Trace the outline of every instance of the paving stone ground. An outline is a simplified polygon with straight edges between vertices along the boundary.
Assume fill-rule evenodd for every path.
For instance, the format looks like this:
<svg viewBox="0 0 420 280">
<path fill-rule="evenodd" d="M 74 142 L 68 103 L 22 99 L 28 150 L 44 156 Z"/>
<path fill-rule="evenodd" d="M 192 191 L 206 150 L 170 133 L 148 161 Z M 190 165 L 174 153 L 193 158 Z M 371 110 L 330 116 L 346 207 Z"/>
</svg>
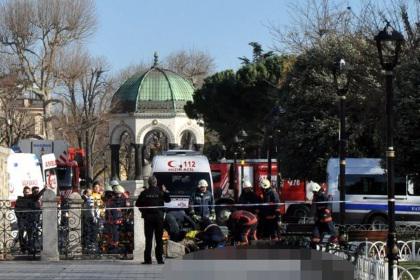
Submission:
<svg viewBox="0 0 420 280">
<path fill-rule="evenodd" d="M 61 279 L 68 280 L 118 280 L 132 280 L 137 279 L 141 280 L 152 279 L 162 279 L 162 265 L 143 265 L 130 261 L 67 261 L 53 262 L 31 261 L 10 261 L 0 262 L 0 280 L 20 280 L 18 279 L 51 280 Z"/>
</svg>

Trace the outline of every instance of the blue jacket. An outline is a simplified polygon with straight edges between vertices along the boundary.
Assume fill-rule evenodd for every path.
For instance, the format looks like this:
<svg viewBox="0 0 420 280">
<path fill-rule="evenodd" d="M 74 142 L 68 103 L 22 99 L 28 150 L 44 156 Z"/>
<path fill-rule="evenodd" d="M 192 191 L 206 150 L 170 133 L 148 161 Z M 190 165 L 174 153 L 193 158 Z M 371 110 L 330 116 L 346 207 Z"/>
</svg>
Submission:
<svg viewBox="0 0 420 280">
<path fill-rule="evenodd" d="M 207 219 L 210 215 L 210 214 L 214 212 L 214 205 L 212 193 L 208 191 L 204 193 L 199 191 L 195 191 L 190 198 L 189 204 L 190 208 L 190 215 L 198 215 L 202 217 L 207 217 Z"/>
</svg>

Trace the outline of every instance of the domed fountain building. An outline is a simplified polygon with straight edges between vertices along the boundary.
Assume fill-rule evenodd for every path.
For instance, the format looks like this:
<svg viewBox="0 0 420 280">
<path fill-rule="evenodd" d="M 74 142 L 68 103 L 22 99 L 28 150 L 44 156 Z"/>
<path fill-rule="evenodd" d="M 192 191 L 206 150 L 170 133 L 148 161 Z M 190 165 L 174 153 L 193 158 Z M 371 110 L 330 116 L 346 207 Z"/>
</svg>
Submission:
<svg viewBox="0 0 420 280">
<path fill-rule="evenodd" d="M 125 82 L 115 93 L 111 102 L 111 118 L 109 122 L 109 130 L 111 153 L 111 179 L 139 180 L 150 174 L 150 164 L 154 155 L 168 149 L 186 149 L 201 150 L 204 143 L 204 128 L 198 121 L 188 118 L 184 110 L 184 105 L 189 101 L 193 100 L 194 89 L 191 82 L 186 78 L 170 70 L 159 67 L 157 55 L 155 54 L 154 65 L 148 70 L 134 75 Z M 122 170 L 135 170 L 130 173 Z M 129 157 L 133 160 L 125 160 Z"/>
</svg>

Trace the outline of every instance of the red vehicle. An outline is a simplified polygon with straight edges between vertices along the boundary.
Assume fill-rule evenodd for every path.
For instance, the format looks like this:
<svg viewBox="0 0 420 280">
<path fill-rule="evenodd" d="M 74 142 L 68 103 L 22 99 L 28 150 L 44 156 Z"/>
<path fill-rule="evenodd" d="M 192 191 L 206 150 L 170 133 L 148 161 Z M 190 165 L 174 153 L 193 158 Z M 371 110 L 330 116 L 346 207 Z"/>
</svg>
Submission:
<svg viewBox="0 0 420 280">
<path fill-rule="evenodd" d="M 80 149 L 72 147 L 68 147 L 68 152 L 64 152 L 57 161 L 57 175 L 59 183 L 60 195 L 63 197 L 67 197 L 73 192 L 80 192 L 80 179 L 84 172 L 84 165 L 85 153 L 84 149 Z"/>
<path fill-rule="evenodd" d="M 236 162 L 236 166 L 232 160 L 224 160 L 217 163 L 211 163 L 210 165 L 212 173 L 215 199 L 217 204 L 226 203 L 234 203 L 239 197 L 242 191 L 243 183 L 244 181 L 248 180 L 252 183 L 257 194 L 261 194 L 262 191 L 259 185 L 260 181 L 267 178 L 268 172 L 268 164 L 266 160 L 262 159 L 247 159 Z M 277 163 L 274 159 L 272 162 L 271 179 L 272 184 L 277 187 Z"/>
<path fill-rule="evenodd" d="M 234 203 L 240 195 L 242 188 L 241 182 L 248 180 L 252 183 L 257 194 L 261 194 L 261 189 L 259 185 L 260 180 L 267 178 L 268 170 L 268 164 L 266 160 L 262 159 L 247 159 L 242 162 L 238 161 L 235 168 L 232 160 L 227 160 L 211 164 L 211 168 L 213 179 L 215 199 L 217 204 Z M 280 209 L 284 219 L 287 220 L 293 217 L 297 218 L 308 217 L 310 213 L 311 207 L 312 193 L 307 188 L 307 182 L 304 180 L 296 180 L 284 179 L 278 182 L 278 169 L 277 162 L 273 159 L 271 177 L 272 185 L 277 187 L 282 204 Z M 234 173 L 236 177 L 232 178 Z M 325 184 L 321 185 L 326 188 Z"/>
</svg>

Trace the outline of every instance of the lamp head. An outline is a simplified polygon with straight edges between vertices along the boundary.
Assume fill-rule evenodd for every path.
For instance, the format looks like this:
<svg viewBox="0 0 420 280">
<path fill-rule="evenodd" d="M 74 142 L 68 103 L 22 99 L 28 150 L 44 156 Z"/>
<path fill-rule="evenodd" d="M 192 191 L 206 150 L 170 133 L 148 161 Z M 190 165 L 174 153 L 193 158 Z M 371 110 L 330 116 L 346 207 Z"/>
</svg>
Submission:
<svg viewBox="0 0 420 280">
<path fill-rule="evenodd" d="M 388 21 L 383 30 L 378 33 L 374 38 L 375 39 L 378 51 L 380 62 L 384 70 L 392 71 L 398 62 L 399 55 L 401 50 L 401 48 L 404 42 L 404 38 L 402 34 L 394 29 Z"/>
</svg>

